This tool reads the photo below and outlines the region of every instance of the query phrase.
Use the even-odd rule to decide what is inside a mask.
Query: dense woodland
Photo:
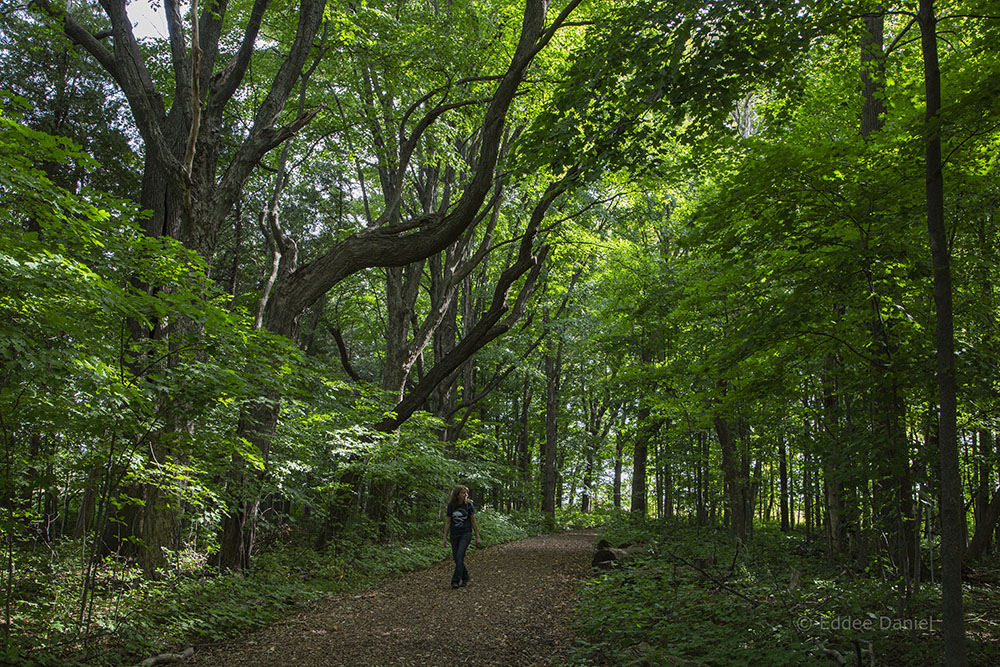
[[[122,626],[113,607],[116,580],[151,589],[184,571],[251,572],[280,544],[297,543],[318,558],[434,533],[451,485],[466,482],[485,515],[536,516],[553,528],[559,517],[612,510],[723,529],[742,546],[768,527],[801,536],[829,562],[891,582],[903,603],[931,585],[943,627],[937,650],[949,664],[966,664],[962,580],[1000,545],[1000,384],[997,285],[1000,280],[1000,4],[993,0],[874,2],[707,0],[196,0],[163,0],[164,34],[138,37],[123,0],[0,2],[0,492],[2,639],[8,657],[39,660],[45,646],[89,646]]]

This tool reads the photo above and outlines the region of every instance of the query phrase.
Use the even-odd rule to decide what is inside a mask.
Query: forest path
[[[582,530],[539,536],[484,549],[470,549],[465,560],[472,579],[467,588],[451,589],[452,560],[395,578],[374,589],[331,597],[302,612],[247,637],[198,650],[188,664],[224,667],[249,666],[354,666],[553,665],[564,661],[572,640],[570,625],[576,589],[588,574],[596,531]]]

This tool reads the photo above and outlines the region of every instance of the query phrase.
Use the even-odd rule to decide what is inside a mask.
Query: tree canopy
[[[119,563],[152,582],[188,558],[221,571],[252,571],[260,554],[292,533],[319,555],[408,539],[435,520],[451,486],[463,482],[490,511],[532,514],[551,527],[560,513],[623,510],[633,517],[685,517],[695,526],[723,526],[740,546],[769,525],[815,538],[829,560],[891,580],[906,602],[931,578],[940,583],[946,662],[967,664],[961,578],[999,546],[997,251],[1000,12],[991,0],[896,3],[657,0],[299,0],[164,0],[165,38],[138,38],[124,0],[62,4],[46,0],[0,7],[0,439],[0,525],[3,529],[4,648],[14,658],[28,650],[45,614],[31,615],[20,567],[31,568],[30,545],[72,544],[79,563],[69,621],[47,641],[92,636],[101,573]]]

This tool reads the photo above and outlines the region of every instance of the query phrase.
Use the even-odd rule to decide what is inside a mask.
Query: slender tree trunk
[[[662,464],[663,488],[663,512],[661,516],[672,517],[674,514],[674,497],[673,488],[674,480],[669,460],[664,460]]]
[[[744,512],[748,537],[752,538],[754,530],[754,524],[753,520],[755,507],[762,487],[762,478],[763,460],[759,458],[754,461],[752,475],[744,499]],[[749,476],[749,468],[747,472]]]
[[[516,444],[518,463],[518,485],[515,502],[518,509],[524,509],[528,507],[531,499],[534,495],[531,491],[531,451],[529,431],[530,408],[533,396],[530,379],[526,370],[524,377],[523,389],[519,405],[520,413],[517,425]]]
[[[967,547],[964,554],[963,563],[967,565],[979,560],[990,545],[1000,517],[1000,488],[998,488],[989,504],[983,508],[980,518],[977,522],[974,534]]]
[[[941,106],[941,84],[936,32],[936,20],[933,0],[919,0],[919,19],[924,67],[927,129],[925,139],[926,199],[928,232],[934,272],[934,298],[936,310],[936,340],[939,411],[939,441],[941,474],[942,560],[942,591],[944,656],[946,665],[957,667],[967,665],[961,577],[963,551],[964,515],[957,438],[957,387],[954,351],[954,333],[950,252],[944,214],[944,191],[939,114]]]
[[[93,523],[96,506],[97,491],[100,479],[99,473],[91,470],[88,475],[80,508],[76,523],[72,535],[73,540],[81,539],[90,531]]]
[[[546,396],[544,453],[542,464],[542,511],[550,522],[554,523],[554,514],[556,506],[557,487],[556,463],[558,428],[559,397],[561,382],[562,346],[561,342],[553,348],[551,339],[544,360],[544,368],[546,380]]]
[[[828,443],[822,454],[826,511],[829,518],[827,535],[830,554],[841,554],[844,548],[843,504],[844,488],[843,476],[845,472],[843,468],[844,453],[841,452],[840,413],[833,375],[838,361],[832,354],[825,357],[822,381],[823,424]]]
[[[244,261],[242,256],[243,238],[244,233],[243,226],[243,214],[242,197],[236,200],[235,209],[235,214],[233,259],[230,266],[229,289],[229,293],[234,299],[239,292],[239,270]]]
[[[991,504],[990,497],[990,491],[992,479],[993,443],[993,432],[988,429],[980,429],[978,436],[979,451],[977,489],[976,487],[974,510],[975,534],[979,534],[981,530],[981,524],[987,523],[988,509]],[[983,546],[984,550],[989,548],[990,541],[986,540]],[[966,553],[968,559],[971,544]],[[992,526],[988,532],[992,533]]]
[[[807,538],[811,538],[814,529],[813,504],[812,473],[811,456],[807,453],[803,453],[802,477],[803,489],[803,503],[804,519],[806,530]]]
[[[786,442],[782,439],[779,449],[779,473],[780,481],[779,485],[780,489],[779,509],[780,513],[780,528],[782,532],[788,532],[790,529],[789,514],[790,510],[789,503],[789,483],[787,465],[787,459]]]
[[[662,449],[659,439],[652,439],[653,450],[654,473],[654,488],[655,510],[657,519],[664,516],[663,498],[664,494],[664,471],[662,465]]]
[[[705,526],[709,519],[709,514],[707,505],[710,494],[709,466],[708,457],[708,439],[705,431],[699,431],[696,436],[696,443],[698,455],[697,460],[697,484],[698,488],[696,516],[696,525]]]
[[[884,125],[885,106],[884,101],[885,78],[884,29],[884,7],[878,6],[869,14],[865,16],[865,33],[862,38],[861,49],[861,75],[864,99],[861,116],[861,135],[867,142],[873,133],[879,131]]]
[[[581,512],[588,513],[592,512],[593,508],[592,488],[595,469],[595,459],[593,451],[588,452],[584,470],[584,475],[581,496]]]
[[[622,509],[622,483],[623,461],[623,450],[624,446],[622,437],[619,433],[616,437],[616,445],[614,467],[613,496],[613,502],[615,509]]]

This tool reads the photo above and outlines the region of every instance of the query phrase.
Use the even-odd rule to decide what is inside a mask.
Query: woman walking
[[[452,589],[467,585],[470,577],[463,561],[474,531],[477,547],[480,543],[480,537],[473,504],[469,497],[469,489],[465,486],[460,485],[455,487],[451,493],[447,508],[447,516],[444,527],[443,545],[447,546],[449,531],[451,535],[452,552],[455,563],[455,568],[451,582]]]

